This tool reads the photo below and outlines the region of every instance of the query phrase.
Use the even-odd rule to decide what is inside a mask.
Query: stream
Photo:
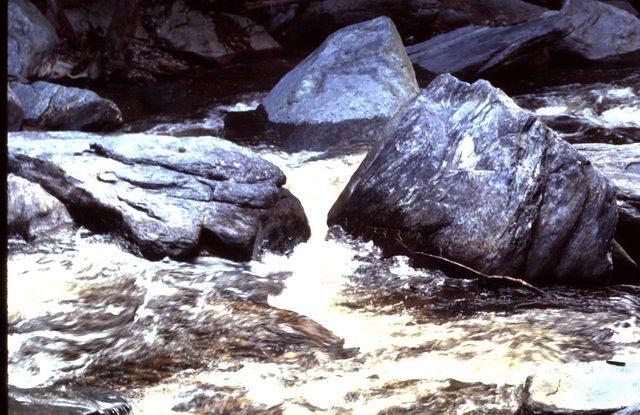
[[[22,389],[58,385],[110,388],[130,399],[135,414],[224,413],[320,414],[513,414],[519,407],[522,387],[528,376],[606,360],[640,363],[640,286],[620,285],[590,290],[562,287],[546,287],[547,299],[522,289],[488,288],[472,280],[451,279],[439,271],[412,269],[406,257],[385,258],[373,244],[353,239],[326,225],[327,212],[365,155],[361,152],[327,158],[311,152],[288,154],[264,145],[253,147],[262,156],[280,167],[288,177],[286,187],[302,201],[313,236],[287,256],[266,253],[259,259],[244,264],[207,256],[188,263],[168,259],[153,263],[128,253],[120,241],[108,235],[96,235],[82,228],[57,239],[30,244],[10,238],[8,263],[9,349],[9,384]],[[625,140],[640,130],[640,79],[638,75],[617,85],[563,87],[518,98],[519,103],[543,116],[564,115],[584,118],[598,128],[624,131],[612,141]],[[221,110],[241,111],[255,108],[263,93],[245,93],[235,104],[218,105],[190,120],[159,122],[145,128],[148,134],[202,134],[204,139],[221,128]]]

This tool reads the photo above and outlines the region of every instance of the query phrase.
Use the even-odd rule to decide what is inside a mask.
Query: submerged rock
[[[624,409],[638,403],[637,392],[640,388],[640,365],[634,363],[597,361],[589,362],[568,363],[551,370],[547,369],[536,374],[528,379],[524,389],[524,401],[519,413],[532,414],[566,415],[573,414],[601,414],[624,413]]]
[[[573,29],[569,35],[560,42],[560,48],[589,60],[597,60],[615,57],[640,50],[640,19],[633,15],[612,5],[594,0],[566,0],[561,11],[563,15],[567,17]]]
[[[318,150],[347,143],[360,142],[370,143],[376,140],[381,129],[400,106],[412,98],[419,90],[412,67],[400,38],[391,20],[385,17],[376,19],[343,28],[329,37],[319,48],[279,81],[262,102],[272,126],[279,133],[281,146],[291,150]]]
[[[310,236],[310,230],[300,202],[283,187],[286,177],[277,167],[249,151],[222,139],[197,137],[185,138],[139,135],[100,136],[88,134],[12,133],[9,138],[9,168],[16,174],[36,182],[65,203],[75,220],[92,230],[117,234],[132,242],[142,255],[153,260],[167,256],[180,259],[196,255],[203,250],[219,256],[236,260],[249,260],[265,249],[284,252]]]
[[[18,99],[11,89],[10,85],[7,85],[7,131],[15,131],[19,130],[22,124],[23,120],[23,111],[20,103]]]
[[[56,230],[72,224],[71,217],[63,204],[44,190],[40,185],[9,173],[7,180],[7,224],[9,234],[17,234],[28,240],[35,240]]]
[[[606,177],[617,187],[618,223],[615,238],[636,263],[640,265],[640,244],[638,243],[640,234],[640,143],[624,145],[594,144],[578,144],[573,146],[587,159]]]
[[[24,389],[9,386],[9,395],[8,404],[9,414],[16,415],[39,414],[56,414],[79,415],[90,414],[113,415],[125,415],[133,412],[132,406],[128,399],[108,389],[93,387],[77,387],[66,386]]]
[[[98,95],[92,91],[80,88],[68,87],[42,81],[38,81],[31,84],[25,84],[18,82],[11,83],[11,87],[16,95],[24,110],[24,124],[31,127],[50,130],[109,130],[121,125],[123,121],[121,112],[115,103]]]
[[[368,154],[330,211],[327,223],[340,225],[349,232],[373,240],[390,252],[425,252],[449,258],[488,274],[508,275],[529,279],[569,283],[601,281],[611,267],[611,243],[617,220],[614,187],[566,142],[527,111],[521,109],[501,91],[482,80],[470,85],[447,75],[441,75],[413,101],[405,106],[387,126],[383,137]]]
[[[542,48],[553,43],[564,36],[568,32],[568,27],[561,16],[556,13],[550,14],[533,21],[511,26],[497,27],[469,26],[434,37],[424,42],[407,47],[407,51],[411,60],[416,67],[431,74],[451,73],[461,76],[476,76],[504,70],[539,54]]]
[[[26,0],[9,0],[7,7],[8,14],[7,19],[7,73],[11,78],[26,79],[41,75],[40,70],[44,59],[52,53],[58,44],[59,40],[53,27],[34,5]]]

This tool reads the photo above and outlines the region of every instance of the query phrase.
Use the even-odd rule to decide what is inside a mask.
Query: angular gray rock
[[[10,85],[7,84],[7,131],[15,131],[19,130],[22,124],[23,120],[23,111],[20,103],[18,99],[11,89]]]
[[[417,68],[430,74],[452,73],[461,76],[477,77],[486,74],[500,71],[521,63],[539,54],[543,47],[550,45],[565,36],[569,29],[563,18],[557,13],[550,12],[546,15],[533,21],[516,25],[499,27],[469,26],[452,31],[432,38],[424,42],[407,47],[407,52],[412,62]]]
[[[247,17],[223,13],[208,13],[192,8],[184,0],[175,0],[172,5],[167,15],[161,20],[161,24],[156,33],[157,37],[165,42],[172,48],[178,51],[191,53],[204,58],[221,61],[241,53],[265,51],[278,49],[280,46],[263,28],[252,21]]]
[[[7,224],[9,234],[18,234],[26,240],[31,241],[50,234],[55,231],[69,226],[73,223],[67,210],[63,204],[44,190],[39,184],[34,183],[10,173],[7,180]]]
[[[529,378],[524,386],[522,407],[518,413],[532,414],[565,415],[602,414],[625,413],[625,409],[637,403],[637,392],[640,388],[640,364],[633,362],[621,362],[621,365],[610,364],[604,361],[582,362],[568,363],[552,368],[545,368]]]
[[[558,44],[560,48],[589,60],[597,60],[615,57],[640,50],[640,19],[633,15],[612,5],[594,0],[566,0],[560,12],[567,17],[574,30]]]
[[[640,230],[640,143],[623,145],[597,144],[575,144],[574,148],[595,166],[617,189],[617,203],[619,211],[618,227],[616,233],[616,239],[636,263],[640,264],[640,246],[639,242]]]
[[[79,88],[63,86],[42,81],[37,81],[30,84],[25,84],[18,82],[12,82],[11,87],[22,106],[24,113],[24,124],[31,127],[49,130],[111,130],[121,125],[123,121],[121,112],[115,103],[98,95],[92,91]]]
[[[310,236],[310,231],[301,203],[283,187],[286,178],[278,168],[250,151],[222,139],[197,137],[183,138],[137,134],[105,136],[79,133],[10,133],[8,142],[10,171],[37,183],[65,203],[77,223],[98,232],[112,232],[130,241],[144,257],[158,259],[168,256],[179,259],[192,257],[203,251],[234,260],[248,260],[258,255],[264,248],[283,253]]]
[[[8,14],[7,19],[8,24],[7,31],[7,75],[22,80],[38,76],[43,62],[53,51],[60,41],[53,27],[49,22],[32,3],[26,0],[9,0],[7,7]]]
[[[482,80],[470,85],[448,75],[441,75],[400,111],[385,128],[384,136],[370,151],[330,211],[327,222],[331,225],[340,225],[350,233],[373,240],[389,252],[423,252],[443,256],[488,274],[509,275],[536,281],[571,283],[600,281],[611,268],[611,243],[617,220],[614,187],[566,142],[527,111],[521,109],[501,91]]]
[[[318,150],[349,142],[371,142],[377,139],[379,132],[386,122],[398,109],[418,92],[418,87],[412,67],[393,22],[384,16],[376,19],[346,27],[329,36],[321,46],[278,82],[262,102],[270,123],[280,135],[280,145],[291,150]]]

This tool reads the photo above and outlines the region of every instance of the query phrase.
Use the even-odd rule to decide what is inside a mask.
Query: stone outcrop
[[[286,177],[277,167],[249,151],[222,139],[197,137],[181,138],[163,136],[131,135],[102,136],[78,133],[12,133],[9,137],[9,165],[12,172],[39,184],[65,204],[77,223],[98,232],[110,232],[121,236],[131,242],[134,250],[151,259],[159,259],[167,256],[180,259],[192,257],[203,251],[219,256],[236,260],[248,260],[260,254],[263,249],[285,252],[309,237],[310,231],[300,202],[283,187]]]
[[[551,281],[564,283],[601,282],[611,269],[611,248],[617,217],[614,186],[566,142],[527,111],[521,109],[501,91],[482,80],[471,85],[442,74],[399,112],[385,128],[384,136],[370,151],[330,211],[328,221],[329,225],[340,225],[350,233],[372,240],[391,253],[425,252],[448,258],[488,274],[516,276],[532,281]]]
[[[7,223],[9,234],[17,234],[29,242],[51,234],[56,230],[60,230],[72,224],[71,217],[63,204],[48,193],[39,185],[9,173],[7,181]]]
[[[32,3],[27,0],[9,0],[8,4],[7,29],[7,75],[13,78],[24,80],[42,75],[41,70],[44,61],[55,49],[60,41],[53,27],[49,22]]]
[[[499,27],[468,26],[432,38],[424,42],[407,47],[407,51],[412,62],[418,71],[436,75],[446,73],[473,78],[507,69],[524,62],[540,53],[543,48],[552,44],[567,34],[568,28],[563,18],[556,13],[551,13],[533,21],[516,25]]]
[[[24,113],[24,124],[31,127],[49,130],[111,130],[121,125],[123,121],[121,112],[115,103],[98,95],[92,91],[84,89],[59,85],[41,81],[37,81],[31,84],[25,84],[18,82],[11,83],[11,87],[22,106]]]
[[[370,143],[376,140],[383,126],[399,107],[412,98],[418,91],[415,75],[400,38],[391,20],[385,17],[376,19],[343,28],[329,37],[321,46],[278,82],[262,102],[270,124],[279,133],[281,146],[291,150],[322,150],[332,146],[343,145],[348,142],[361,142]]]

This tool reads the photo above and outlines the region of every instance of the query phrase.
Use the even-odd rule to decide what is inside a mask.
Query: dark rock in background
[[[603,282],[611,267],[611,245],[617,218],[614,187],[579,154],[527,111],[521,109],[501,91],[482,80],[470,85],[448,75],[441,75],[413,101],[402,109],[385,128],[384,136],[370,151],[330,211],[327,223],[340,225],[351,233],[374,241],[390,252],[426,252],[455,260],[487,274],[510,275],[533,281],[551,281],[564,283]]]
[[[330,36],[320,47],[290,72],[284,76],[262,102],[272,127],[280,133],[282,147],[291,150],[322,150],[349,142],[369,143],[376,140],[380,131],[389,118],[419,91],[413,69],[395,27],[390,19],[383,17],[344,28]]]
[[[133,409],[129,400],[116,392],[103,388],[80,386],[63,386],[25,389],[9,386],[8,410],[10,415],[60,414],[73,415],[99,414],[104,415],[123,415],[132,413]]]
[[[22,108],[20,103],[18,99],[12,90],[9,84],[7,84],[7,131],[15,131],[19,130],[22,125],[23,120],[24,116]]]
[[[47,130],[84,130],[89,131],[112,130],[121,125],[123,121],[121,111],[114,102],[101,97],[89,90],[59,85],[41,81],[37,81],[31,84],[23,84],[19,82],[11,82],[11,87],[23,108],[24,112],[24,125]]]
[[[407,47],[407,52],[414,65],[421,71],[431,74],[450,73],[465,77],[476,78],[486,74],[505,70],[540,54],[543,48],[552,44],[567,34],[569,29],[563,18],[556,13],[547,15],[531,22],[511,26],[497,27],[468,26],[451,32],[434,37],[424,42]]]
[[[49,22],[32,3],[27,0],[9,0],[8,4],[7,29],[7,73],[9,77],[23,80],[36,77],[46,76],[45,61],[53,53],[59,42],[59,39],[53,27]]]
[[[563,50],[589,60],[609,59],[640,50],[640,19],[631,14],[611,5],[594,0],[566,0],[562,9],[561,13],[567,17],[573,29],[571,33],[561,41],[559,47]]]
[[[132,242],[144,257],[158,260],[166,256],[180,259],[192,257],[203,251],[234,260],[250,260],[266,249],[284,253],[309,237],[310,231],[301,203],[282,186],[287,178],[278,168],[250,151],[224,140],[211,137],[179,138],[160,136],[133,135],[104,136],[76,133],[12,133],[9,138],[9,162],[11,171],[39,184],[65,204],[76,221],[92,230],[117,234]]]
[[[28,241],[35,240],[73,224],[72,220],[67,210],[63,204],[44,190],[39,184],[34,183],[9,173],[7,180],[7,219],[8,233],[19,235]]]

